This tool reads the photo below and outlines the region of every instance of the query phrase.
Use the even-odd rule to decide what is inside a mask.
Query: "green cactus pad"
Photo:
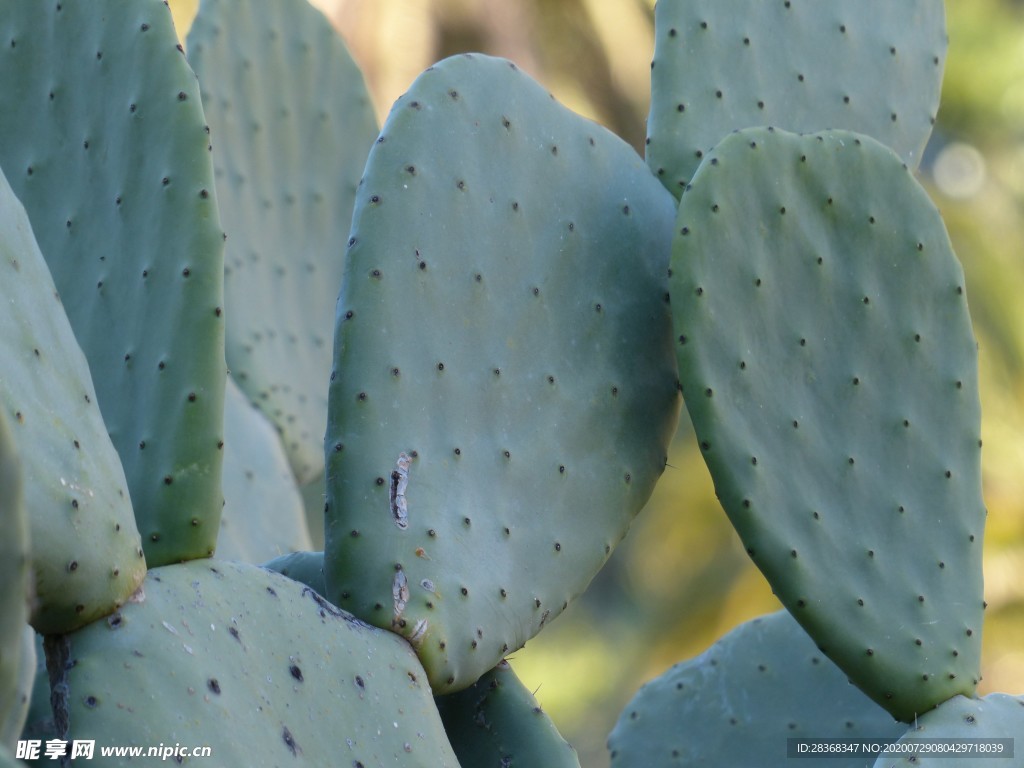
[[[698,440],[722,504],[751,555],[785,605],[821,647],[867,694],[905,722],[957,693],[972,694],[979,677],[983,602],[981,558],[985,511],[981,493],[977,362],[962,273],[936,208],[896,155],[870,138],[840,131],[801,137],[767,128],[733,133],[705,158],[680,206],[672,264],[672,290],[681,381]]]
[[[994,693],[979,699],[956,696],[921,716],[899,741],[903,747],[920,742],[923,748],[917,753],[910,751],[896,755],[881,755],[874,764],[874,768],[901,768],[906,765],[915,768],[980,768],[1021,764],[1020,738],[1024,733],[1024,697]],[[986,746],[993,750],[1001,744],[1003,752],[965,753],[958,755],[933,751],[940,740],[949,740],[955,745]]]
[[[150,570],[144,585],[144,598],[70,636],[70,664],[67,699],[70,715],[70,738],[95,739],[97,753],[105,745],[209,745],[216,765],[309,765],[458,767],[458,763],[447,740],[423,670],[409,645],[393,634],[363,624],[298,583],[255,566],[206,559]]]
[[[663,469],[679,406],[665,277],[674,211],[673,200],[629,147],[606,130],[570,112],[509,61],[467,53],[429,68],[396,103],[370,156],[358,197],[339,306],[327,439],[326,576],[331,600],[377,626],[393,628],[415,644],[438,695],[466,687],[533,636],[587,586],[647,499]]]
[[[59,738],[50,702],[50,688],[42,636],[33,632],[33,651],[34,667],[30,692],[30,699],[20,739],[44,741],[50,739]]]
[[[326,594],[326,587],[323,570],[323,552],[302,551],[283,555],[273,559],[262,566],[268,569],[277,572],[312,589],[321,595]]]
[[[121,464],[102,420],[86,360],[75,339],[24,210],[0,172],[0,360],[4,361],[0,384],[0,404],[5,421],[0,508],[5,519],[0,556],[4,601],[2,625],[19,634],[26,607],[27,550],[31,547],[34,599],[29,620],[40,633],[63,633],[109,613],[132,594],[145,574],[145,563]],[[17,442],[22,472],[19,490],[12,451]],[[22,530],[27,515],[28,535]],[[24,510],[17,497],[23,492]]]
[[[471,686],[459,692],[436,698],[436,702],[453,747],[461,763],[466,766],[513,768],[530,768],[536,766],[547,768],[581,768],[575,749],[561,736],[554,724],[506,661],[502,661],[495,669],[487,673]]]
[[[24,641],[25,632],[33,636],[27,624],[29,616],[31,550],[29,540],[29,524],[23,499],[21,465],[8,422],[5,407],[0,412],[0,529],[4,532],[0,540],[0,582],[3,586],[0,596],[0,745],[12,746],[23,724],[28,705],[28,698],[25,694],[24,671],[29,662],[34,670],[34,647],[30,640],[27,650]],[[0,199],[0,258],[6,257],[10,241],[8,206],[14,201],[8,189],[2,189]],[[0,173],[0,189],[6,185]],[[0,325],[3,332],[7,332],[7,325]]]
[[[661,676],[643,686],[622,713],[608,740],[612,768],[667,768],[678,765],[700,765],[709,768],[782,768],[793,763],[787,756],[787,738],[882,738],[897,739],[906,728],[849,683],[845,675],[816,648],[813,642],[785,610],[752,620],[735,629],[699,656],[676,665]],[[869,768],[874,757],[830,755],[825,759],[806,758],[796,762],[807,768]]]
[[[2,3],[0,17],[0,159],[13,189],[23,202],[92,373],[105,423],[121,459],[150,566],[211,554],[216,540],[221,504],[221,425],[225,369],[222,320],[223,242],[215,201],[208,135],[195,79],[179,48],[168,8],[159,0],[63,0],[59,2]]]
[[[247,398],[229,376],[225,393],[223,483],[225,503],[220,522],[221,530],[217,545],[217,558],[222,559],[258,563],[285,553],[311,549],[310,537],[306,528],[305,507],[277,432],[263,414],[252,406]]]
[[[792,131],[808,132],[826,129],[846,129],[865,133],[894,148],[911,168],[918,165],[938,108],[947,44],[943,0],[809,0],[742,2],[738,0],[659,0],[655,12],[655,51],[652,66],[652,97],[648,124],[647,163],[677,198],[706,152],[732,130],[772,124]]]
[[[200,80],[204,103],[213,134],[214,156],[223,222],[227,233],[225,293],[227,362],[240,386],[278,428],[299,483],[306,483],[323,473],[323,437],[327,414],[327,382],[331,370],[333,322],[356,186],[379,127],[360,72],[329,22],[305,0],[204,0],[188,37],[188,56]]]
[[[14,746],[27,722],[33,694],[37,668],[37,661],[35,640],[36,634],[29,624],[23,622],[18,642],[20,646],[11,653],[0,653],[0,679],[3,685],[4,697],[0,699],[0,745]],[[7,665],[13,661],[16,665],[11,676],[11,670]]]

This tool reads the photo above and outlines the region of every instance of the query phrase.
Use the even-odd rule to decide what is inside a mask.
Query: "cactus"
[[[13,653],[0,651],[0,681],[5,698],[0,698],[0,745],[15,745],[24,727],[27,723],[36,679],[37,661],[35,640],[36,634],[23,619],[22,630],[17,641],[20,647],[8,646]],[[4,635],[12,628],[17,629],[16,623],[3,627]],[[9,666],[13,661],[14,669]]]
[[[256,563],[289,552],[311,549],[311,544],[305,522],[305,507],[283,448],[272,425],[249,401],[229,375],[225,392],[224,456],[223,461],[224,506],[221,517],[221,529],[217,544],[217,558]]]
[[[279,573],[312,589],[319,595],[323,595],[327,592],[323,569],[323,552],[302,551],[279,556],[264,564],[265,568]]]
[[[26,209],[96,383],[100,410],[123,465],[149,565],[153,566],[212,553],[220,515],[220,430],[225,369],[222,316],[222,234],[217,215],[207,132],[195,79],[177,45],[169,11],[160,0],[99,4],[86,0],[64,0],[58,3],[6,3],[0,16],[0,36],[4,41],[0,70],[0,164]]]
[[[69,636],[70,660],[67,676],[70,738],[96,739],[97,751],[104,745],[175,746],[209,745],[219,765],[252,765],[256,754],[261,764],[354,765],[458,766],[431,698],[425,674],[409,646],[393,634],[366,625],[340,611],[304,586],[255,566],[212,560],[198,560],[151,570],[144,585],[145,599],[125,605],[120,611]]]
[[[985,513],[981,492],[976,346],[968,314],[963,276],[936,208],[893,152],[867,137],[839,131],[802,137],[773,129],[752,129],[731,134],[706,157],[681,201],[672,261],[680,375],[698,439],[722,504],[752,557],[788,609],[853,681],[897,718],[908,721],[955,694],[972,694],[979,677],[982,601],[981,544]]]
[[[33,632],[33,651],[34,667],[28,706],[22,731],[19,738],[25,740],[34,740],[42,742],[58,737],[53,711],[50,705],[50,687],[42,636]]]
[[[5,417],[22,456],[38,602],[31,613],[49,669],[38,672],[24,737],[154,747],[184,763],[179,746],[210,745],[219,764],[402,765],[579,765],[578,759],[503,660],[559,615],[602,566],[661,475],[683,394],[724,508],[788,611],[750,623],[642,690],[610,738],[614,763],[772,764],[769,742],[795,735],[903,734],[893,715],[941,736],[1020,731],[1020,698],[973,699],[980,657],[982,507],[976,361],[961,272],[934,207],[911,176],[934,117],[946,43],[939,0],[866,1],[854,7],[800,1],[659,3],[648,165],[613,134],[567,111],[512,63],[480,54],[449,57],[416,79],[377,137],[361,77],[321,16],[294,0],[251,4],[206,0],[189,42],[213,125],[208,137],[198,88],[159,2],[67,1],[0,6],[0,157],[14,190],[0,183],[0,399],[0,519],[11,510],[2,431]],[[0,738],[21,724],[31,656],[20,587],[0,602]],[[220,554],[259,560],[310,542],[263,530],[268,520],[300,529],[299,484],[309,509],[325,508],[325,551],[283,554],[261,567],[209,558],[224,520]],[[837,129],[805,137],[761,126],[722,136],[769,115],[785,129]],[[0,558],[14,581],[27,577],[17,554]],[[225,380],[226,354],[248,395]],[[218,199],[230,234],[225,270]]]
[[[908,752],[895,756],[882,754],[874,764],[874,768],[899,768],[904,765],[919,768],[973,768],[978,765],[998,765],[1011,757],[1016,736],[1024,733],[1024,697],[994,693],[980,699],[955,696],[924,715],[899,740],[901,745],[938,739],[950,739],[961,745],[977,740],[983,744],[988,740],[1002,740],[1003,752],[981,752],[959,756],[947,753],[922,750],[918,753]],[[996,743],[989,741],[987,746],[996,747]],[[1017,754],[1015,764],[1019,764],[1020,758]],[[934,741],[927,746],[934,748]]]
[[[12,571],[3,580],[9,601],[26,602],[24,548],[31,544],[35,598],[30,619],[37,631],[51,633],[70,631],[110,612],[131,595],[142,580],[146,567],[121,465],[102,420],[86,360],[78,346],[22,206],[0,172],[0,268],[5,273],[0,285],[0,358],[6,362],[0,384],[0,403],[21,454],[24,499],[29,535],[24,539],[17,533],[20,528],[16,486],[8,458],[4,486],[12,530],[7,557],[1,558]],[[17,636],[23,622],[14,621],[10,628]]]
[[[466,766],[491,766],[505,768],[540,766],[547,768],[581,768],[575,751],[564,739],[530,692],[519,680],[508,663],[503,660],[496,668],[485,674],[471,686],[459,692],[436,698],[437,705],[454,750],[461,763]]]
[[[731,631],[698,657],[678,664],[642,688],[622,713],[608,740],[612,768],[684,765],[724,766],[788,766],[785,738],[898,738],[905,728],[848,682],[846,676],[817,649],[812,641],[785,610],[752,620]],[[872,761],[861,756],[829,755],[826,760],[802,760],[800,765],[866,768]]]
[[[31,555],[29,543],[29,526],[23,501],[20,463],[4,408],[0,413],[0,529],[6,533],[0,541],[0,584],[5,585],[0,597],[0,745],[12,746],[24,722],[28,705],[23,670],[35,667],[34,646],[29,642],[27,649],[23,639],[27,630]],[[7,222],[0,219],[0,254],[7,256]],[[11,200],[0,198],[0,217]],[[0,173],[0,186],[4,179]]]
[[[327,20],[304,0],[204,0],[188,37],[189,59],[198,76],[212,132],[220,207],[227,234],[225,294],[228,363],[239,385],[278,428],[300,485],[315,479],[324,472],[323,438],[332,352],[330,335],[357,182],[378,127],[361,74]],[[267,303],[274,303],[275,313],[267,313]]]
[[[854,3],[817,1],[659,0],[655,11],[656,29],[646,156],[649,166],[678,198],[706,152],[731,130],[769,125],[805,133],[838,127],[865,133],[894,148],[907,164],[916,168],[936,118],[947,45],[943,0],[864,0]]]
[[[646,500],[663,468],[679,410],[665,282],[673,203],[632,150],[607,131],[567,111],[508,60],[465,54],[442,62],[426,71],[396,103],[369,158],[356,205],[340,300],[328,428],[325,569],[330,599],[374,625],[394,629],[416,645],[437,694],[463,689],[528,640],[585,588]]]

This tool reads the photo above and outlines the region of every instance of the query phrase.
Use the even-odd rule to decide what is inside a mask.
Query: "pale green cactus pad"
[[[286,576],[291,579],[307,586],[321,595],[326,594],[326,587],[323,569],[323,552],[303,551],[279,556],[265,563],[263,567]]]
[[[397,101],[370,156],[356,205],[338,314],[327,439],[326,575],[330,600],[378,626],[395,629],[416,646],[438,695],[466,687],[533,636],[586,587],[643,506],[663,470],[679,407],[666,278],[674,205],[634,151],[609,131],[568,111],[510,61],[463,54],[433,66]]]
[[[903,747],[916,743],[921,743],[921,749],[896,755],[881,755],[874,764],[874,768],[978,768],[1021,765],[1022,738],[1024,734],[1024,697],[993,693],[979,699],[956,696],[921,716],[899,741]],[[985,749],[985,752],[959,753],[935,751],[940,740],[946,740],[961,748]]]
[[[682,198],[674,243],[672,294],[681,380],[698,441],[722,504],[750,554],[786,607],[851,680],[900,720],[908,721],[955,694],[972,694],[979,679],[983,603],[981,559],[985,509],[981,494],[979,405],[976,344],[969,317],[963,274],[936,208],[898,156],[871,138],[841,131],[802,136],[763,128],[731,134],[704,161]]]
[[[23,725],[29,703],[25,678],[25,668],[35,669],[35,659],[32,631],[28,626],[31,579],[31,552],[29,540],[29,524],[24,504],[20,461],[10,428],[5,407],[0,412],[0,530],[4,531],[0,539],[0,626],[0,745],[12,746]],[[8,234],[5,230],[4,209],[13,199],[0,197],[0,257],[7,256]],[[5,183],[0,173],[0,187]],[[29,639],[27,647],[25,641],[26,632]],[[0,263],[0,269],[8,265]]]
[[[947,45],[943,0],[758,0],[658,0],[655,11],[656,32],[646,156],[649,166],[678,198],[706,152],[726,134],[736,129],[771,125],[799,133],[840,128],[865,133],[894,148],[909,166],[917,167],[937,113]]]
[[[506,661],[502,661],[495,669],[485,674],[469,688],[435,699],[453,748],[464,766],[491,766],[505,768],[581,768],[575,749],[560,734],[551,718],[544,712],[533,695],[523,684]]]
[[[397,766],[431,768],[457,768],[458,764],[446,737],[424,671],[408,644],[393,634],[363,624],[302,585],[256,566],[212,560],[198,560],[151,570],[144,584],[144,596],[104,621],[98,621],[70,636],[70,667],[67,676],[70,738],[94,739],[97,745],[208,745],[216,765]]]
[[[669,768],[681,765],[699,765],[708,768],[782,768],[794,764],[787,751],[788,738],[829,739],[898,738],[906,728],[849,683],[845,675],[829,660],[785,610],[740,625],[699,656],[679,664],[642,687],[622,713],[608,740],[612,768]],[[795,761],[806,768],[870,768],[875,757],[831,755],[824,759],[806,758]]]
[[[13,617],[26,609],[28,565],[23,554],[31,544],[31,566],[34,576],[31,624],[42,633],[63,633],[108,614],[132,594],[144,576],[146,566],[122,468],[103,421],[87,363],[71,329],[24,210],[0,172],[0,360],[5,361],[0,382],[0,404],[6,421],[2,492],[6,534],[1,538],[5,612],[12,620],[0,622],[17,636],[23,622]],[[15,442],[20,453],[21,475],[19,480],[12,463]]]
[[[21,734],[18,738],[26,740],[37,740],[41,742],[51,739],[59,738],[50,701],[50,685],[42,639],[40,635],[33,633],[33,655],[35,666],[32,677],[30,701]],[[44,760],[39,760],[37,764],[42,765]]]
[[[312,548],[306,525],[305,507],[278,434],[262,412],[255,408],[229,376],[225,393],[225,405],[223,480],[224,501],[216,552],[219,559],[259,563],[283,554]]]
[[[221,504],[221,433],[225,365],[222,309],[223,239],[215,199],[207,129],[195,78],[179,48],[168,7],[159,0],[62,0],[58,2],[11,2],[0,6],[0,164],[24,206],[91,371],[104,421],[121,459],[148,562],[153,566],[211,554],[215,547]]]
[[[28,718],[38,668],[35,641],[36,634],[29,624],[23,622],[19,640],[20,647],[13,653],[0,653],[0,673],[3,677],[4,698],[0,700],[0,745],[15,746]],[[12,676],[7,665],[13,660],[17,665]]]
[[[188,56],[198,76],[213,137],[213,156],[227,241],[225,255],[226,344],[229,367],[242,389],[277,427],[300,485],[323,474],[323,431],[327,416],[327,384],[331,369],[333,322],[356,187],[379,127],[361,73],[328,20],[305,0],[203,0],[188,37]]]

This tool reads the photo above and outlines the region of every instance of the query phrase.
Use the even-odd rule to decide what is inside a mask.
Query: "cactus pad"
[[[65,0],[58,2],[3,3],[0,15],[0,163],[26,209],[77,338],[87,358],[106,426],[120,456],[150,566],[211,554],[216,540],[222,498],[220,485],[222,404],[225,370],[222,316],[223,244],[214,193],[208,136],[195,78],[180,51],[168,8],[161,1]]]
[[[772,124],[792,131],[807,132],[841,128],[865,133],[894,148],[907,164],[916,167],[933,125],[938,105],[947,44],[943,0],[857,0],[757,0],[658,0],[655,13],[656,34],[652,76],[652,97],[648,125],[647,162],[677,198],[706,152],[731,130]]]
[[[303,551],[280,556],[262,565],[268,569],[277,572],[312,589],[320,595],[326,594],[326,587],[323,570],[323,552]]]
[[[989,765],[1012,765],[1008,761],[1013,750],[1014,765],[1020,765],[1020,737],[1024,732],[1024,696],[1015,696],[999,693],[994,693],[979,699],[957,696],[941,704],[935,709],[921,716],[899,741],[903,746],[922,740],[929,748],[934,749],[936,740],[949,739],[961,744],[977,741],[995,747],[996,743],[988,740],[1002,740],[1003,754],[994,752],[954,755],[949,753],[921,751],[916,754],[909,751],[898,756],[882,755],[875,761],[874,768],[972,768]]]
[[[29,541],[29,525],[23,500],[21,468],[5,409],[0,409],[0,530],[5,531],[0,541],[0,584],[4,585],[0,597],[0,745],[11,745],[21,729],[28,706],[28,698],[25,694],[24,671],[27,666],[35,667],[34,647],[31,640],[32,632],[27,624],[29,613],[31,551]],[[6,255],[7,239],[4,222],[0,221],[0,254]],[[13,198],[0,199],[0,215]],[[30,638],[27,650],[24,641],[26,630]],[[0,186],[4,182],[0,174]]]
[[[431,696],[425,673],[408,644],[390,633],[367,626],[335,608],[305,586],[255,566],[206,559],[151,570],[144,584],[144,598],[70,636],[68,695],[71,728],[68,738],[96,739],[96,750],[108,745],[210,745],[216,763],[223,765],[397,766],[458,767]]]
[[[518,678],[508,663],[502,660],[496,668],[484,675],[469,688],[435,699],[453,748],[464,766],[501,766],[505,768],[528,768],[533,765],[548,768],[580,768],[580,763],[575,750],[561,735],[548,715],[543,711],[534,697]]]
[[[779,768],[792,765],[786,750],[788,738],[898,738],[905,728],[848,682],[846,676],[825,656],[785,610],[742,624],[696,658],[677,664],[660,677],[644,685],[622,713],[608,740],[612,768],[665,768],[678,765],[699,765],[711,768],[733,768],[752,766]],[[808,768],[866,768],[872,758],[829,755],[827,759],[797,761]]]
[[[24,210],[0,173],[0,358],[3,362],[0,401],[10,434],[6,433],[0,506],[7,517],[0,561],[7,570],[0,582],[4,585],[5,615],[17,610],[13,603],[27,604],[25,549],[31,544],[34,600],[30,621],[40,633],[62,633],[107,614],[132,594],[144,576],[146,566],[121,464],[105,428],[86,361],[69,324]],[[17,442],[22,475],[17,482],[11,452]],[[20,632],[21,622],[0,623]],[[28,535],[24,536],[22,515],[27,515]]]
[[[673,249],[673,293],[681,381],[698,440],[721,502],[751,555],[785,605],[821,647],[868,695],[905,722],[957,693],[972,694],[979,677],[983,601],[981,559],[985,511],[981,493],[977,362],[962,273],[936,208],[896,155],[870,138],[842,131],[800,136],[769,128],[733,133],[707,156],[682,199]]]
[[[219,559],[258,563],[285,553],[311,549],[311,542],[306,526],[305,507],[277,432],[263,414],[252,406],[247,398],[229,375],[225,395],[225,440],[223,466],[224,507],[221,518],[221,529],[217,544],[217,555]]]
[[[243,390],[278,428],[299,483],[305,483],[322,474],[328,379],[331,370],[333,321],[356,187],[378,127],[362,76],[330,23],[305,0],[204,0],[188,36],[188,56],[199,78],[212,134],[221,212],[228,237],[225,254],[226,345],[229,368]]]
[[[356,205],[338,314],[327,439],[326,575],[330,599],[371,623],[398,631],[416,645],[438,695],[466,687],[540,630],[586,587],[646,501],[663,469],[679,405],[665,278],[674,202],[632,150],[612,133],[566,110],[511,62],[478,55],[460,55],[430,67],[395,105],[370,156]]]

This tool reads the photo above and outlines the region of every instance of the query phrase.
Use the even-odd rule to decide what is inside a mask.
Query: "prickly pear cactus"
[[[195,78],[179,50],[169,10],[161,1],[64,0],[45,3],[4,3],[0,8],[0,83],[0,162],[26,210],[91,370],[107,429],[121,458],[150,566],[211,554],[215,545],[221,508],[220,447],[225,368],[222,317],[222,233],[216,208],[208,136]]]
[[[921,716],[899,741],[904,746],[920,741],[925,742],[920,752],[909,751],[898,756],[881,755],[874,764],[874,768],[901,768],[906,765],[915,768],[975,768],[979,766],[1004,764],[1009,766],[1008,757],[1013,752],[1013,765],[1020,765],[1020,738],[1024,733],[1024,697],[994,693],[979,699],[956,696]],[[951,739],[956,744],[985,745],[990,751],[958,755],[947,752],[935,752],[936,740]],[[1002,752],[993,751],[1001,746]]]
[[[308,587],[321,595],[327,593],[323,570],[323,552],[302,551],[279,556],[265,563],[263,567],[281,574]]]
[[[34,664],[29,703],[22,730],[19,739],[46,741],[44,740],[59,738],[50,701],[50,688],[42,636],[33,632],[33,654]]]
[[[9,571],[2,580],[7,612],[25,609],[27,594],[24,585],[28,566],[24,553],[31,544],[31,566],[34,576],[31,622],[40,633],[63,633],[110,613],[132,594],[144,576],[146,566],[121,464],[104,425],[86,360],[77,343],[24,210],[0,172],[0,357],[4,362],[0,386],[0,402],[7,425],[3,488],[8,519],[0,560]],[[22,476],[17,481],[12,456],[14,441],[19,447]],[[21,632],[21,621],[1,622],[15,633]],[[23,492],[24,511],[18,499]]]
[[[299,483],[305,483],[323,474],[323,434],[327,411],[327,385],[332,359],[331,332],[356,186],[377,131],[377,123],[362,75],[329,22],[305,0],[204,0],[188,37],[188,56],[200,80],[205,108],[213,132],[214,158],[224,226],[227,233],[225,290],[228,364],[239,385],[279,430]]]
[[[851,680],[900,720],[908,721],[957,693],[972,694],[978,681],[983,606],[981,558],[985,511],[981,493],[977,362],[962,273],[936,208],[895,153],[867,137],[840,131],[804,136],[756,128],[730,135],[705,159],[681,201],[672,258],[672,291],[681,381],[698,440],[722,503],[751,556],[788,609]]]
[[[890,146],[912,167],[917,167],[937,113],[947,45],[943,0],[863,0],[853,3],[834,0],[764,0],[757,2],[734,0],[658,0],[655,11],[655,51],[652,66],[652,94],[646,155],[650,167],[678,198],[704,155],[727,132],[753,126],[774,125],[793,131],[808,132],[841,127],[867,134]]]
[[[38,666],[34,630],[23,620],[19,641],[20,647],[12,653],[0,652],[0,678],[4,687],[4,699],[0,699],[0,745],[15,745],[28,719]],[[8,665],[13,661],[16,665],[12,674]]]
[[[608,740],[612,768],[658,768],[679,765],[701,765],[709,768],[782,767],[792,764],[786,750],[787,738],[898,738],[906,728],[849,683],[845,675],[815,647],[814,643],[785,610],[752,620],[735,629],[699,656],[678,664],[642,688],[622,713]],[[866,768],[873,757],[832,755],[819,761],[809,758],[798,761],[809,768]]]
[[[506,661],[502,661],[496,668],[484,675],[468,689],[436,699],[439,711],[455,752],[463,765],[484,768],[528,768],[535,765],[550,768],[581,768],[575,749],[561,736],[554,724]]]
[[[24,695],[23,670],[31,659],[34,668],[33,645],[29,644],[30,659],[26,657],[26,649],[23,641],[29,614],[31,552],[29,542],[29,526],[23,500],[21,466],[4,408],[0,413],[0,530],[5,531],[0,541],[0,584],[4,585],[0,597],[0,745],[12,746],[23,723],[29,700]],[[6,249],[4,227],[0,223],[0,252]],[[0,212],[4,212],[11,199],[0,200]]]
[[[253,407],[229,375],[225,392],[224,456],[223,467],[224,506],[221,518],[221,530],[217,545],[217,558],[222,559],[258,563],[288,552],[307,550],[312,547],[306,527],[305,506],[276,431],[263,414]]]
[[[399,632],[417,648],[438,694],[466,687],[533,636],[587,586],[647,499],[663,468],[679,405],[665,277],[674,202],[631,149],[614,135],[562,107],[513,63],[479,55],[460,55],[433,66],[397,101],[369,158],[356,206],[339,306],[327,436],[326,575],[330,599],[369,622]]]
[[[199,560],[151,570],[144,585],[144,598],[70,636],[67,706],[70,714],[70,738],[96,739],[96,751],[107,745],[209,745],[217,765],[251,765],[255,760],[264,765],[458,766],[433,702],[425,673],[407,643],[392,634],[368,626],[335,608],[303,585],[255,566],[212,560]]]

